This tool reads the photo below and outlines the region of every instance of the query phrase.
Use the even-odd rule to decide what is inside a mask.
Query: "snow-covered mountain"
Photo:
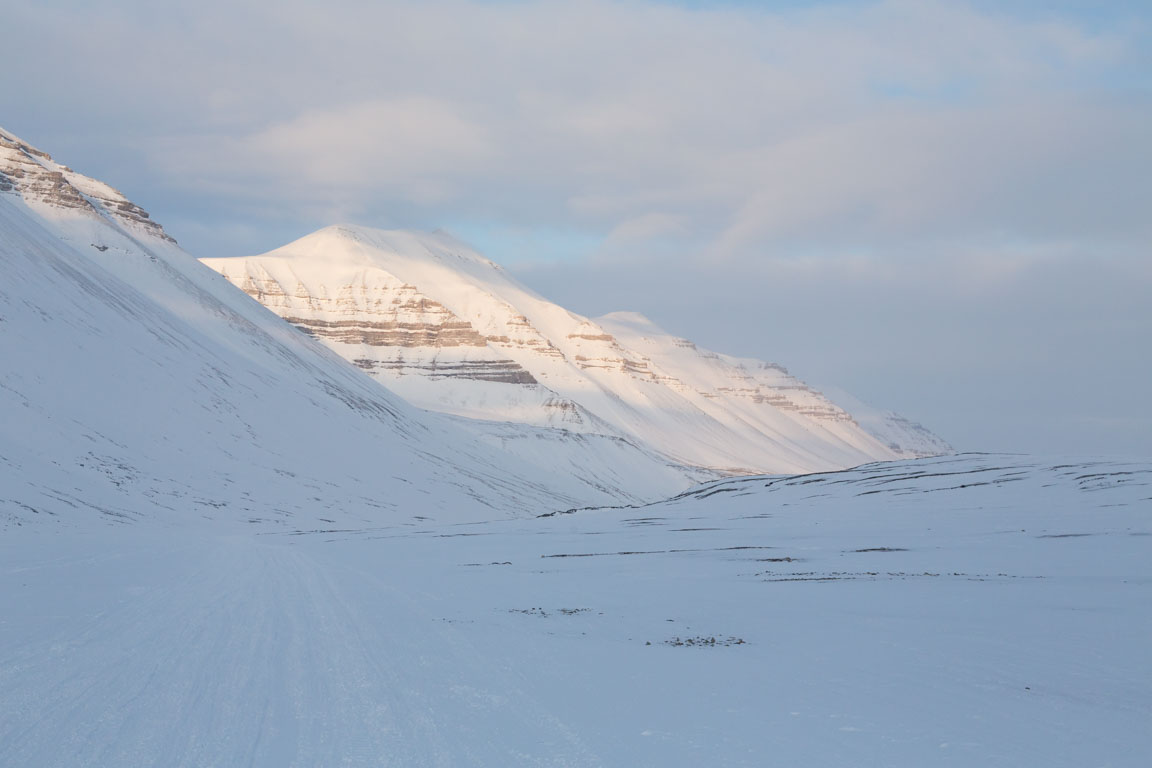
[[[662,497],[690,485],[693,474],[620,439],[520,426],[469,423],[414,408],[335,354],[274,316],[185,252],[141,209],[114,189],[69,169],[10,133],[0,134],[0,524],[49,519],[207,516],[255,523],[310,520],[321,527],[350,518],[359,522],[418,518],[475,519],[538,513],[540,507],[558,508]]]
[[[557,428],[581,434],[612,435],[644,445],[672,462],[728,473],[813,471],[847,467],[870,461],[947,453],[949,446],[917,425],[899,421],[863,422],[777,365],[716,354],[664,332],[638,314],[618,313],[593,320],[568,311],[525,288],[494,263],[446,234],[331,226],[261,256],[203,261],[270,309],[375,376],[389,388],[423,408],[480,419]]]
[[[822,390],[827,398],[839,406],[849,411],[860,426],[893,450],[911,457],[924,458],[952,454],[954,449],[945,441],[922,425],[895,412],[882,410],[871,406],[839,388],[833,387]]]

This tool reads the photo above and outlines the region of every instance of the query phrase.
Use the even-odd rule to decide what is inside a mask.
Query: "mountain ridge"
[[[859,426],[850,413],[774,364],[719,355],[667,334],[637,314],[586,318],[552,303],[512,278],[497,264],[448,234],[380,229],[344,224],[326,227],[260,256],[202,260],[252,297],[379,379],[384,384],[418,406],[462,416],[605,433],[640,441],[673,462],[731,474],[810,471],[951,451],[944,441],[910,441],[910,449],[900,443],[901,424],[889,424],[882,441]]]

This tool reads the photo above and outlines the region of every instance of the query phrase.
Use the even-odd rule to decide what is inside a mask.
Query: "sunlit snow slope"
[[[552,427],[588,434],[616,435],[644,445],[674,462],[724,472],[795,472],[847,467],[873,460],[951,452],[937,437],[926,443],[909,422],[888,424],[880,439],[859,424],[851,414],[775,365],[714,354],[664,333],[637,314],[617,314],[591,321],[547,301],[513,280],[497,265],[446,235],[334,225],[261,256],[238,259],[207,259],[203,261],[266,306],[377,377],[391,389],[422,407],[475,418]]]
[[[0,524],[33,520],[130,519],[146,515],[248,519],[254,522],[372,520],[419,517],[461,519],[535,513],[542,506],[553,508],[654,498],[686,488],[690,478],[666,461],[610,439],[590,446],[553,431],[524,428],[512,438],[495,425],[464,431],[449,418],[415,409],[342,359],[267,311],[184,252],[145,212],[108,186],[73,172],[9,133],[0,133]]]

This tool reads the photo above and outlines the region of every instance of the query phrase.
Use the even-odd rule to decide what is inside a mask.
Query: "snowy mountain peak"
[[[117,190],[104,183],[78,173],[54,161],[50,155],[0,128],[0,193],[16,194],[42,215],[57,219],[102,219],[133,235],[143,235],[174,243],[174,239],[139,206],[133,203]]]
[[[325,227],[302,237],[272,252],[294,260],[323,261],[330,263],[366,264],[371,263],[387,264],[389,255],[451,265],[465,264],[497,271],[503,271],[498,265],[484,257],[450,234],[442,230],[430,232],[411,230],[387,230],[343,223]]]
[[[642,444],[672,462],[722,472],[800,472],[835,468],[911,455],[889,431],[882,442],[839,407],[777,365],[722,356],[667,333],[639,313],[619,312],[594,320],[570,312],[524,287],[493,263],[449,235],[340,225],[326,228],[259,257],[203,260],[241,289],[417,405],[462,416],[600,434]]]
[[[623,327],[628,327],[638,332],[649,332],[659,335],[667,335],[665,331],[649,318],[641,313],[632,311],[615,311],[595,319],[599,322],[611,323]]]

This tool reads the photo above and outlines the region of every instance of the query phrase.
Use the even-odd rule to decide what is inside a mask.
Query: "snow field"
[[[877,464],[849,473],[721,481],[665,504],[471,524],[396,523],[358,529],[291,531],[274,524],[102,526],[63,534],[25,526],[0,543],[0,766],[35,765],[824,765],[1141,766],[1152,748],[1152,665],[1146,641],[1152,631],[1152,467],[1146,463],[1042,462],[1024,457],[964,456],[943,460]]]

